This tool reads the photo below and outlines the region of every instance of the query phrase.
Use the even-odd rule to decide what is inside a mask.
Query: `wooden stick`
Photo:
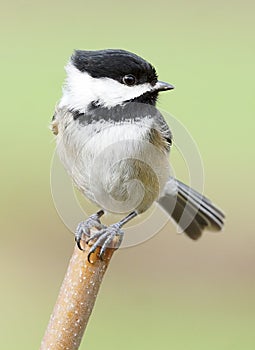
[[[81,251],[75,246],[74,252],[71,258],[62,286],[47,328],[39,350],[77,350],[79,346],[90,316],[104,275],[115,249],[109,248],[106,250],[103,261],[98,258],[98,249],[91,256],[92,264],[88,262],[87,258],[90,245],[84,245],[85,251]]]

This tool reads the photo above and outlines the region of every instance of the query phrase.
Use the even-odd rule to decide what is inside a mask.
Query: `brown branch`
[[[107,249],[103,261],[98,258],[98,251],[91,255],[92,265],[87,259],[88,251],[90,247],[87,244],[84,251],[79,250],[76,245],[72,256],[57,300],[43,339],[41,345],[40,350],[74,350],[78,349],[84,332],[88,323],[104,274],[111,259],[114,249],[110,248]]]

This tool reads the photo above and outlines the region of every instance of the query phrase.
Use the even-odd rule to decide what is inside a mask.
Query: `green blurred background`
[[[255,236],[253,227],[254,135],[254,83],[255,79],[254,2],[249,0],[223,1],[125,1],[96,2],[76,1],[15,1],[1,3],[1,132],[1,257],[0,340],[2,349],[34,349],[38,348],[59,290],[74,244],[72,236],[63,224],[54,207],[50,190],[49,178],[51,159],[54,149],[53,137],[47,128],[56,102],[61,97],[61,87],[65,74],[63,68],[74,48],[84,49],[123,48],[137,53],[149,60],[157,67],[160,78],[177,86],[173,92],[161,95],[159,106],[177,117],[187,127],[199,146],[205,168],[205,192],[225,210],[227,217],[225,232],[218,234],[206,234],[197,244],[177,234],[174,225],[170,223],[152,239],[141,245],[117,252],[106,275],[81,349],[141,349],[184,349],[250,350],[255,348]]]

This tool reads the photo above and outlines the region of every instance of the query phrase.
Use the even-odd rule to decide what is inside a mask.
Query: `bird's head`
[[[107,49],[109,50],[89,51],[77,50],[75,51],[66,67],[67,77],[60,105],[79,111],[84,113],[91,105],[109,108],[122,104],[126,102],[133,101],[155,105],[157,98],[159,92],[173,89],[172,85],[158,80],[157,74],[155,68],[145,60],[138,56],[128,51],[116,49]]]

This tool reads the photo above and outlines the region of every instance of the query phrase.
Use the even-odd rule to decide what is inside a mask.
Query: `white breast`
[[[149,118],[139,122],[123,122],[113,124],[105,121],[94,123],[84,126],[80,124],[78,120],[74,121],[72,115],[67,112],[59,118],[57,141],[57,148],[59,156],[68,172],[76,185],[87,197],[105,209],[112,212],[128,212],[138,208],[141,212],[147,209],[163,190],[163,188],[169,175],[168,162],[166,156],[150,143],[148,137],[152,122]]]

